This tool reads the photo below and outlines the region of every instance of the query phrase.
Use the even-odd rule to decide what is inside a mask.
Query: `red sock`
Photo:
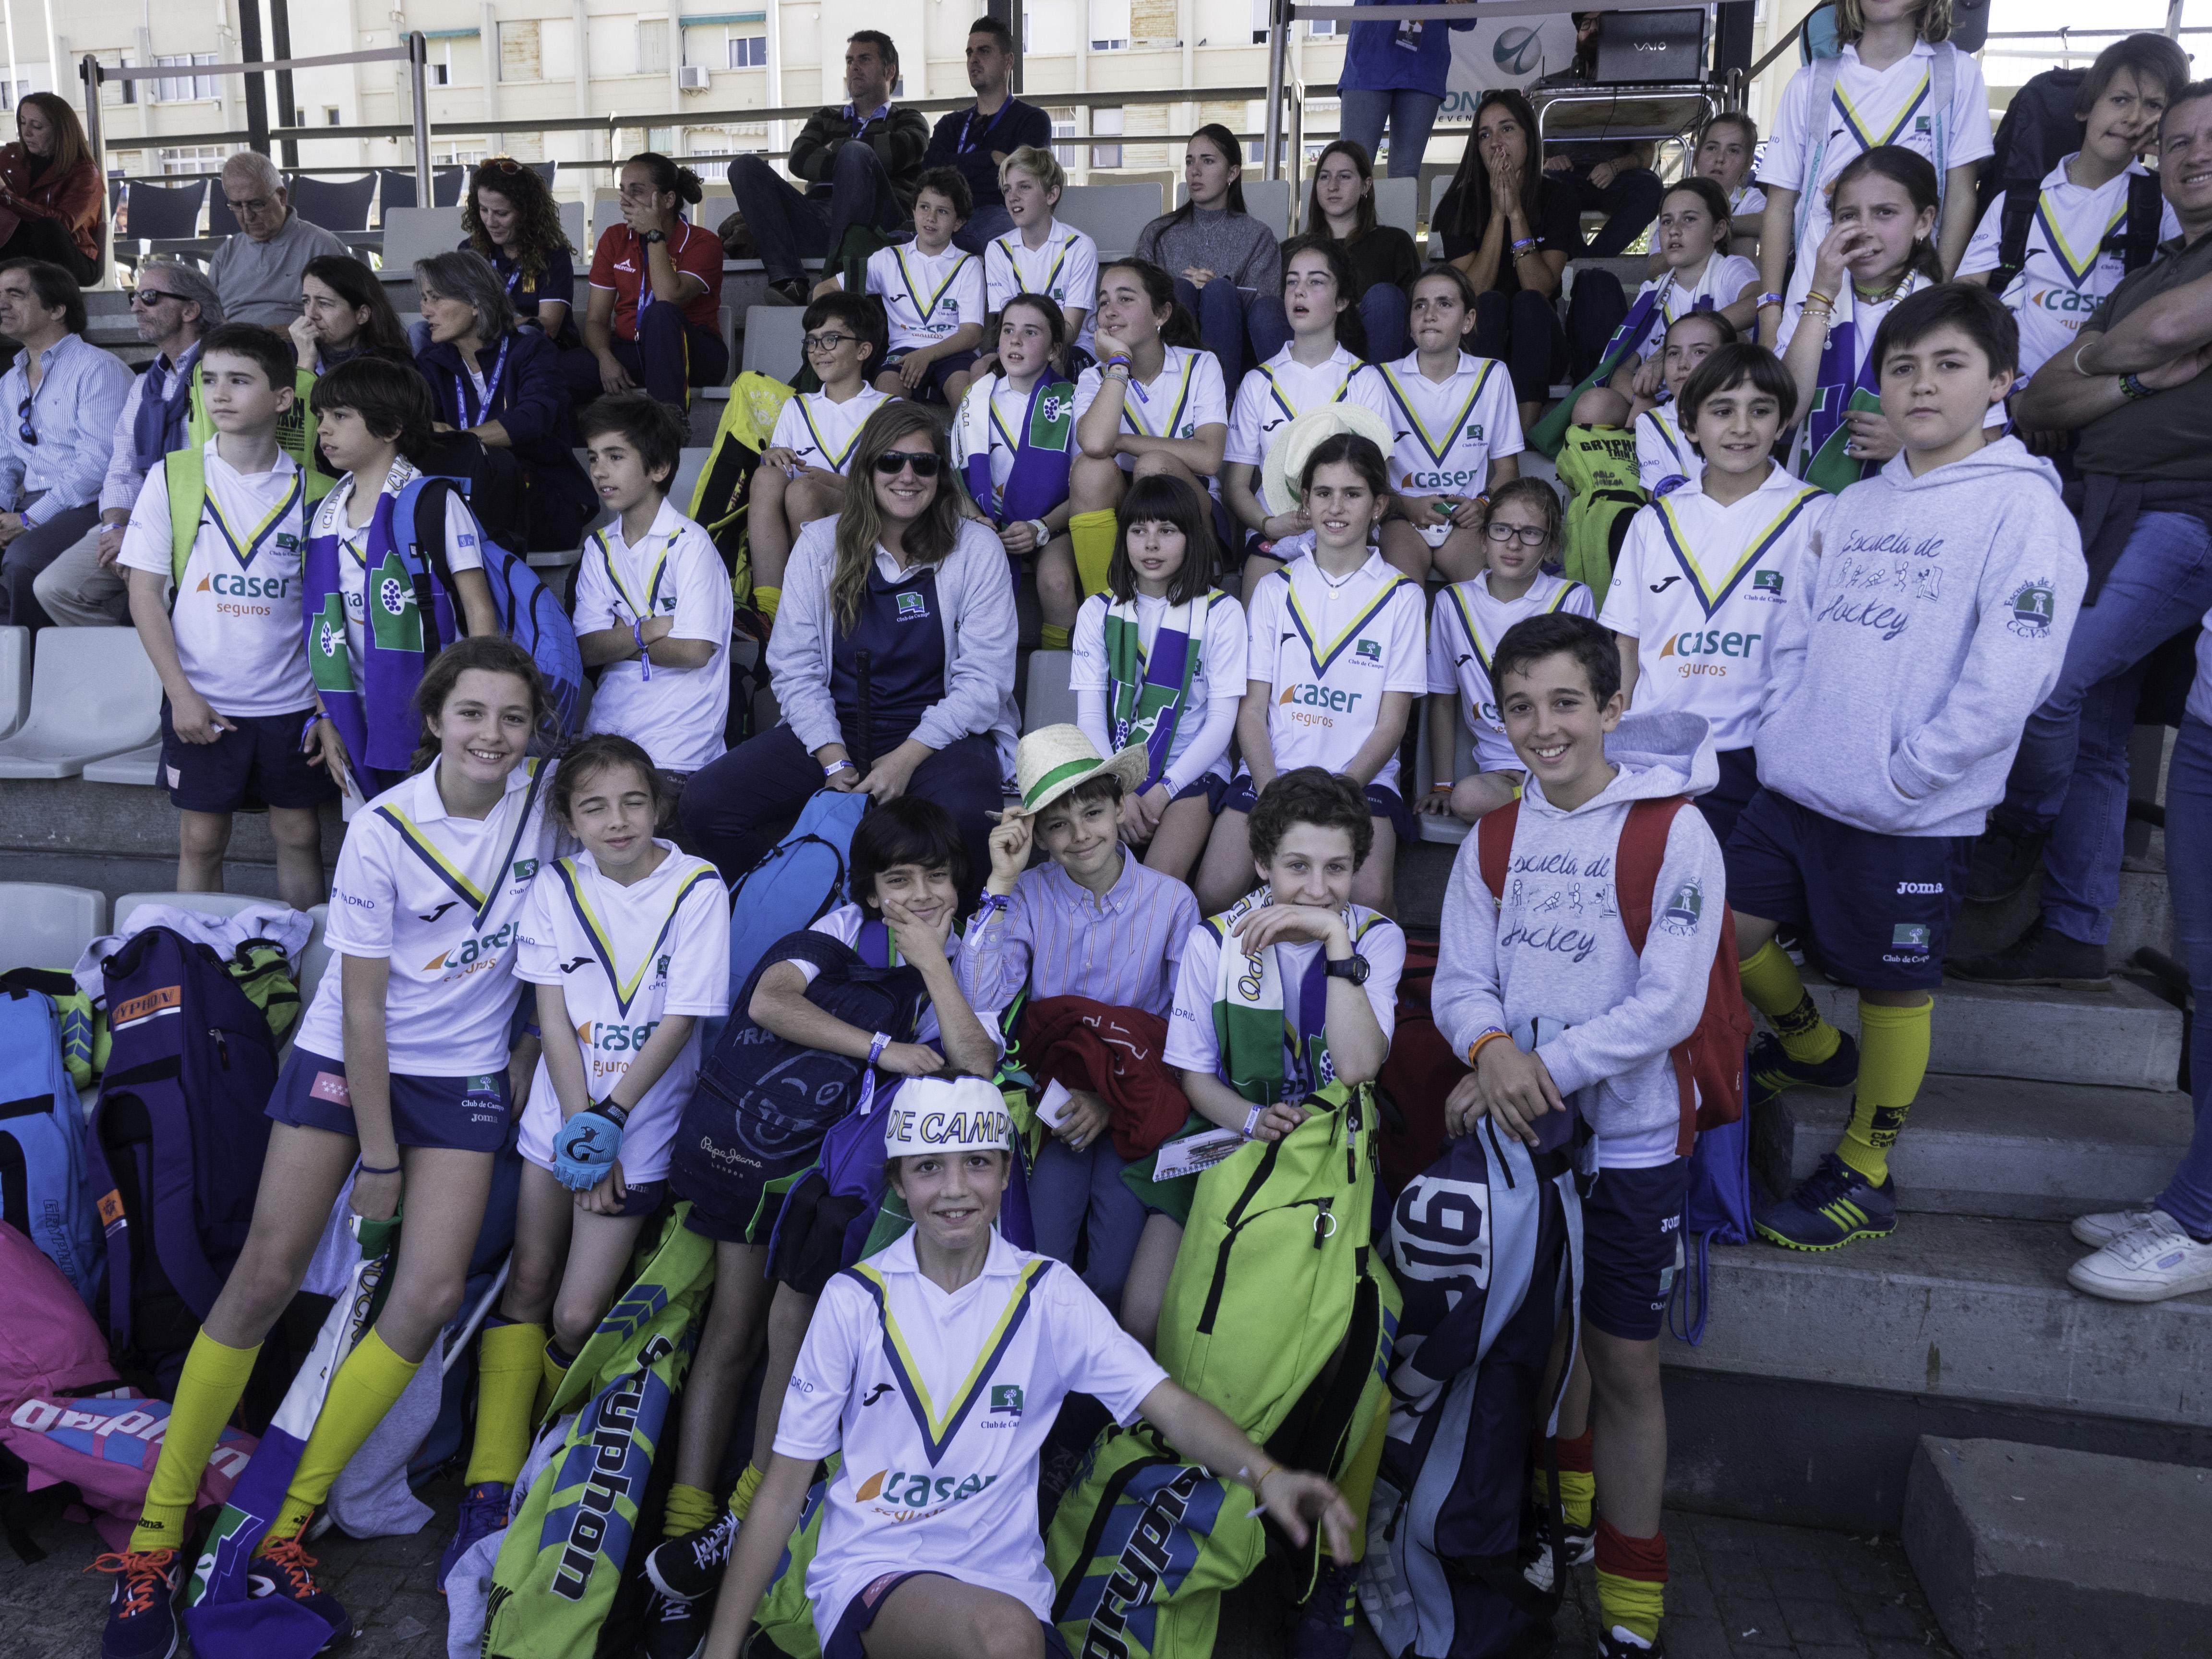
[[[1559,1466],[1562,1473],[1589,1473],[1592,1468],[1592,1430],[1587,1424],[1583,1431],[1572,1438],[1555,1437]]]
[[[1595,1565],[1602,1622],[1607,1629],[1622,1628],[1648,1646],[1655,1642],[1663,1608],[1664,1591],[1668,1576],[1666,1544],[1663,1531],[1645,1538],[1629,1538],[1601,1516],[1595,1528]]]

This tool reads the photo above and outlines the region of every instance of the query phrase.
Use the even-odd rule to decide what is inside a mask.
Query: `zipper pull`
[[[225,1071],[230,1070],[230,1058],[225,1033],[220,1028],[210,1028],[209,1034],[215,1041],[217,1048],[220,1062]]]
[[[1326,1240],[1333,1231],[1331,1209],[1332,1199],[1323,1198],[1317,1202],[1314,1234],[1314,1248],[1318,1251],[1323,1248]]]

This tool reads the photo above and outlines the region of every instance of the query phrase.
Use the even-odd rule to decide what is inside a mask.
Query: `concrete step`
[[[2087,1252],[2056,1222],[1926,1214],[1905,1217],[1894,1235],[1820,1255],[1759,1244],[1714,1249],[1711,1256],[1711,1315],[1701,1346],[1666,1339],[1662,1356],[1668,1366],[1744,1377],[1780,1379],[2073,1417],[2106,1417],[2196,1429],[2212,1420],[2212,1292],[2142,1306],[2081,1296],[2066,1285],[2065,1269]]]
[[[1926,1437],[1919,1441],[1907,1483],[1903,1531],[1905,1553],[1945,1635],[1964,1659],[2075,1659],[2090,1655],[2202,1654],[2212,1650],[2212,1576],[2204,1571],[2208,1536],[2212,1536],[2212,1473],[2200,1468],[1991,1439]]]
[[[1991,987],[1947,978],[1936,997],[1930,1069],[1933,1073],[2159,1090],[2176,1089],[2185,1020],[2180,1011],[2130,978],[2116,975],[2108,992],[2075,992],[2042,988]],[[1806,982],[1824,1017],[1856,1036],[1857,994],[1807,972]]]
[[[2116,965],[2128,963],[2138,950],[2146,946],[2175,957],[2172,914],[2162,862],[2145,868],[2131,859],[2123,869],[2107,945],[2108,959]],[[2010,900],[1993,904],[1966,904],[1954,928],[1949,953],[1955,957],[1999,950],[2020,937],[2039,916],[2042,879],[2039,872],[2026,890]]]
[[[2190,1097],[2177,1092],[1930,1074],[1891,1156],[1901,1207],[1912,1212],[2067,1220],[2085,1212],[2136,1206],[2164,1186],[2191,1138]],[[1753,1164],[1770,1189],[1784,1192],[1809,1174],[1839,1139],[1851,1109],[1849,1091],[1790,1090],[1759,1115],[1753,1126]]]

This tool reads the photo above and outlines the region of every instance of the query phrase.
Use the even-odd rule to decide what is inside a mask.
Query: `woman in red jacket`
[[[33,257],[68,269],[82,285],[98,279],[102,241],[104,206],[101,179],[76,112],[65,100],[51,92],[25,94],[17,106],[18,142],[0,149],[0,260]]]

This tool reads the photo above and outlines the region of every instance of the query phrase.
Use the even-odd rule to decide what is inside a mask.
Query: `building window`
[[[641,19],[636,27],[637,58],[636,72],[641,75],[667,73],[669,67],[668,22],[664,19]]]
[[[337,126],[342,125],[341,117],[341,109],[337,106],[325,106],[325,125]]]
[[[184,149],[164,149],[158,153],[161,173],[165,175],[202,175],[219,173],[229,152],[218,147],[203,146]],[[204,61],[215,61],[211,57]]]
[[[220,83],[217,76],[162,76],[154,82],[157,101],[213,100],[220,96]],[[155,57],[153,66],[160,68],[186,68],[200,64],[213,64],[219,60],[214,52]]]
[[[1054,140],[1053,153],[1064,167],[1083,165],[1084,147],[1079,143],[1067,142],[1075,138],[1078,131],[1075,111],[1065,108],[1053,108],[1048,111]]]
[[[1094,135],[1120,136],[1123,131],[1124,111],[1119,107],[1095,108],[1092,112],[1091,131]],[[1091,145],[1090,166],[1095,169],[1120,168],[1122,165],[1123,147],[1118,143]]]
[[[731,35],[726,41],[726,67],[730,69],[764,68],[768,61],[766,35],[745,36]]]
[[[1338,27],[1336,20],[1310,20],[1308,25],[1309,37],[1326,37],[1336,35]]]

